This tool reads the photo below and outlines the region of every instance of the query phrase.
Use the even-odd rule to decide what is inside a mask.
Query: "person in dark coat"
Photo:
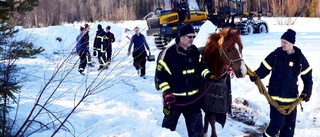
[[[182,23],[184,21],[185,17],[188,17],[189,20],[190,18],[188,4],[184,1],[186,0],[180,0],[180,2],[177,7],[178,8],[179,22],[180,23]]]
[[[107,64],[108,66],[111,62],[112,50],[112,43],[115,42],[115,38],[113,33],[110,32],[111,27],[109,26],[107,26],[106,29],[107,43],[107,48],[106,50],[107,56],[106,60],[107,58]]]
[[[84,37],[83,35],[84,39],[84,42],[83,43],[86,47],[87,45],[88,52],[90,54],[87,54],[88,61],[87,59],[88,62],[87,62],[90,67],[94,67],[94,66],[91,61],[91,57],[92,59],[91,54],[89,48],[89,38],[90,40],[89,34],[90,26],[87,24],[85,24]]]
[[[151,52],[148,44],[144,35],[140,33],[140,31],[139,27],[135,27],[134,32],[135,30],[135,35],[131,38],[129,46],[127,55],[129,56],[131,53],[131,49],[133,44],[134,45],[132,55],[133,59],[134,57],[133,64],[133,65],[137,71],[138,75],[143,78],[147,78],[145,77],[146,71],[145,73],[146,67],[145,68],[146,63],[146,59],[147,55],[146,48],[149,52],[149,56],[151,53]]]
[[[98,52],[98,56],[99,66],[98,70],[107,69],[108,67],[106,61],[107,61],[106,58],[105,53],[106,55],[107,43],[107,35],[105,31],[103,30],[101,25],[99,23],[98,25],[98,30],[97,30],[94,42],[94,49]]]
[[[197,47],[192,44],[195,37],[195,33],[193,27],[187,23],[186,25],[182,26],[179,33],[179,37],[176,38],[176,42],[163,51],[156,68],[158,73],[157,76],[159,87],[162,92],[164,108],[163,107],[164,118],[162,123],[162,127],[170,129],[172,131],[176,130],[177,123],[180,116],[182,113],[185,118],[187,128],[189,137],[202,137],[204,133],[203,132],[202,116],[200,106],[200,100],[196,100],[200,95],[200,91],[199,93],[201,77],[209,80],[212,75],[205,65],[202,61],[201,55]],[[187,105],[177,106],[174,104],[189,104]]]
[[[313,80],[312,79],[312,69],[309,64],[306,58],[298,47],[294,46],[296,38],[296,33],[293,29],[288,29],[281,37],[281,47],[279,47],[269,54],[262,62],[259,68],[255,72],[257,76],[263,79],[271,72],[268,89],[269,95],[280,105],[288,105],[292,103],[296,100],[299,95],[298,86],[298,77],[300,76],[303,82],[304,87],[300,96],[303,97],[305,102],[309,101],[312,91]],[[277,135],[280,131],[280,137],[293,137],[296,123],[297,109],[293,110],[289,115],[284,115],[277,110],[274,106],[270,105],[270,122],[265,131],[264,132],[263,136],[268,137]],[[254,77],[250,77],[250,81],[254,81],[258,78]]]
[[[84,27],[80,27],[80,33],[77,37],[76,39],[77,43],[76,47],[76,51],[80,58],[80,64],[79,62],[78,72],[83,75],[84,75],[84,71],[86,67],[88,60],[88,55],[89,53],[88,48],[84,43],[85,39],[84,35],[85,31],[85,28]]]

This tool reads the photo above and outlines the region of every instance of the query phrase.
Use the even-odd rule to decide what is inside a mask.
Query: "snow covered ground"
[[[126,56],[129,40],[126,36],[131,37],[133,32],[124,33],[125,27],[131,30],[138,25],[144,35],[147,28],[146,21],[126,21],[117,23],[105,22],[100,22],[104,29],[109,24],[117,40],[113,45],[113,61],[109,69],[100,73],[97,71],[98,63],[95,68],[86,68],[87,76],[80,75],[77,70],[78,64],[78,55],[69,53],[74,52],[76,37],[79,33],[79,27],[84,23],[67,24],[59,26],[52,26],[45,28],[20,29],[17,39],[25,39],[45,48],[45,52],[34,59],[20,59],[17,63],[24,68],[20,76],[23,81],[23,86],[19,101],[20,105],[18,109],[17,124],[22,124],[29,113],[41,91],[45,88],[35,112],[39,111],[41,106],[45,106],[52,114],[43,110],[35,120],[45,123],[54,120],[52,113],[62,121],[66,114],[85,96],[84,100],[70,117],[62,129],[55,136],[59,137],[64,136],[69,137],[73,136],[84,137],[188,137],[183,116],[181,116],[176,131],[172,132],[161,127],[163,117],[161,91],[155,90],[153,81],[156,62],[147,62],[147,78],[143,79],[138,76],[132,64],[132,56]],[[298,112],[295,136],[300,137],[306,137],[319,136],[320,130],[320,102],[319,97],[320,65],[319,61],[320,49],[320,18],[298,18],[293,26],[277,26],[275,18],[264,18],[269,24],[269,33],[263,34],[255,34],[247,36],[241,36],[244,47],[243,52],[245,63],[254,71],[267,55],[276,48],[280,46],[280,37],[289,27],[297,32],[295,45],[300,48],[313,68],[313,93],[309,102],[302,102],[305,111],[301,112],[299,107]],[[249,101],[249,106],[243,108],[248,110],[247,114],[256,125],[250,126],[228,118],[224,128],[216,124],[218,136],[229,137],[247,135],[246,130],[250,129],[255,130],[259,126],[265,126],[269,121],[269,106],[266,99],[258,91],[257,87],[251,83],[248,76],[242,79],[232,78],[232,85],[233,105],[241,108],[241,100]],[[208,35],[216,29],[210,22],[205,22],[195,40],[197,46],[203,46]],[[46,130],[32,134],[31,137],[46,136],[51,136],[56,125],[48,124],[51,130]],[[90,23],[91,27],[90,34],[90,46],[92,46],[98,23]],[[156,57],[159,51],[155,46],[152,37],[146,37],[152,52]],[[269,76],[262,81],[267,85]],[[56,41],[57,37],[63,38],[61,42]],[[304,85],[300,80],[300,91]],[[97,58],[93,58],[93,62],[97,62]],[[33,123],[33,127],[40,126]],[[12,112],[10,117],[15,117]],[[51,80],[50,84],[46,83]]]

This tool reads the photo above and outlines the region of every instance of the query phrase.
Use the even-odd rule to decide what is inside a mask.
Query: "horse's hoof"
[[[208,133],[205,133],[203,137],[208,137]]]

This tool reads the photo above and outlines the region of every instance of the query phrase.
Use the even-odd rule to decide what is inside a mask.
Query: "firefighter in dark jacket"
[[[309,101],[312,91],[313,80],[312,79],[312,70],[307,60],[298,47],[294,46],[296,37],[295,39],[296,32],[292,29],[288,29],[281,37],[281,47],[279,47],[269,54],[262,62],[259,68],[255,72],[261,79],[265,78],[271,71],[271,75],[269,81],[268,91],[270,96],[280,105],[287,105],[292,103],[296,100],[299,95],[298,86],[298,78],[300,74],[304,86],[302,92],[300,96],[304,97],[305,102]],[[293,137],[295,128],[297,109],[293,111],[288,115],[284,115],[278,111],[274,106],[270,105],[270,122],[265,131],[263,136],[268,137],[277,135],[280,131],[280,137]],[[250,77],[251,81],[255,81],[257,77]]]
[[[143,78],[147,78],[145,77],[146,71],[145,73],[146,68],[145,67],[146,63],[146,59],[147,55],[146,48],[149,52],[149,56],[151,53],[151,52],[148,44],[144,35],[140,33],[140,31],[139,27],[134,27],[135,35],[133,35],[130,41],[130,42],[127,55],[129,56],[131,53],[131,48],[133,44],[134,46],[132,53],[132,57],[134,58],[133,63],[133,65],[137,71],[138,75]]]
[[[89,50],[89,38],[90,40],[89,34],[90,26],[87,24],[85,24],[85,28],[83,37],[84,39],[83,44],[87,47],[88,51],[87,57],[88,61],[87,59],[88,62],[87,62],[90,67],[94,67],[94,66],[91,61],[91,54]]]
[[[188,4],[184,1],[186,0],[180,0],[180,2],[177,7],[178,8],[179,22],[180,23],[182,23],[184,21],[185,17],[188,17],[189,20],[190,18]]]
[[[112,43],[115,42],[115,38],[113,33],[110,32],[111,27],[109,26],[107,26],[106,29],[107,43],[107,48],[106,50],[107,56],[106,60],[107,58],[107,64],[108,66],[111,62],[112,50]]]
[[[206,78],[210,78],[211,74],[202,62],[202,58],[200,53],[196,46],[192,44],[195,37],[194,29],[191,25],[187,24],[181,27],[178,38],[176,38],[176,43],[172,45],[165,49],[160,57],[157,67],[158,74],[157,75],[159,86],[162,92],[164,106],[163,110],[164,116],[162,127],[168,128],[172,131],[176,130],[177,123],[181,113],[184,115],[188,132],[188,137],[198,137],[203,136],[203,131],[202,116],[200,106],[200,101],[196,100],[200,95],[199,90],[200,86],[200,82],[201,76]],[[186,105],[178,106],[174,104],[188,104]]]
[[[105,57],[107,46],[107,35],[105,31],[103,30],[101,25],[99,23],[98,27],[98,31],[97,29],[96,36],[94,42],[94,48],[98,53],[99,66],[98,70],[107,69],[106,56]]]

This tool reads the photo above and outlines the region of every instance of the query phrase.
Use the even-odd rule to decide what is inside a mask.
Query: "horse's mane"
[[[209,45],[215,45],[220,47],[218,48],[221,48],[223,41],[224,43],[224,45],[231,45],[234,41],[239,44],[243,44],[241,43],[240,32],[241,31],[235,30],[231,29],[233,28],[226,27],[228,28],[219,28],[217,32],[213,33],[211,33],[207,41],[206,46]],[[224,39],[219,39],[222,38]],[[226,41],[227,40],[229,41]],[[219,45],[216,45],[217,44]]]

